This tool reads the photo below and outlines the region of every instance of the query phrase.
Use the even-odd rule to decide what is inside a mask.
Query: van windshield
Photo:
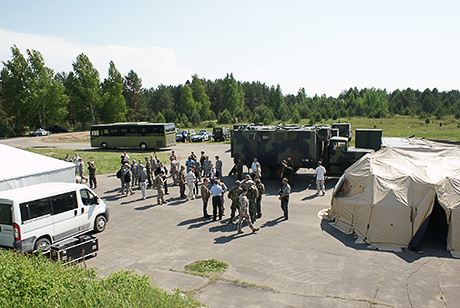
[[[0,224],[8,225],[12,225],[12,216],[11,205],[9,204],[1,204],[0,202]]]

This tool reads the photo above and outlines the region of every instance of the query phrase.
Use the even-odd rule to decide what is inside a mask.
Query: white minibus
[[[47,251],[53,242],[90,231],[102,232],[105,228],[109,218],[109,210],[105,203],[90,189],[85,185],[70,183],[45,183],[8,190],[0,192],[0,246],[13,247],[21,251],[26,252],[42,249]]]

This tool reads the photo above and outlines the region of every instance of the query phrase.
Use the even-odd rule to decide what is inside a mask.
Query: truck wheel
[[[96,217],[94,225],[94,231],[99,233],[104,231],[106,227],[107,220],[104,215],[100,215]]]
[[[39,250],[46,251],[50,249],[51,245],[51,244],[50,240],[46,237],[42,237],[37,240],[35,244],[35,250]]]
[[[271,177],[272,175],[272,169],[271,167],[263,166],[262,167],[261,174],[262,178],[267,179]]]

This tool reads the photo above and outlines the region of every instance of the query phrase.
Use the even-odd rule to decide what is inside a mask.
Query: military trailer
[[[282,161],[291,156],[295,169],[302,168],[315,168],[321,159],[329,174],[340,174],[347,168],[364,155],[372,151],[371,149],[353,148],[349,147],[349,141],[348,137],[332,136],[332,128],[328,125],[321,125],[301,126],[297,125],[271,126],[249,125],[245,127],[234,129],[232,133],[231,152],[232,157],[240,157],[245,165],[249,166],[256,157],[262,166],[262,177],[269,177],[272,175],[279,174]]]
[[[332,126],[332,130],[337,129],[338,131],[338,136],[341,137],[346,137],[350,142],[352,139],[352,135],[351,124],[349,123],[333,123]]]

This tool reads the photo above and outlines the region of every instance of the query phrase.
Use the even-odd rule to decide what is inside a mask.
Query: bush
[[[234,123],[234,120],[232,116],[228,110],[226,108],[224,111],[219,114],[217,123],[220,124],[230,124]]]
[[[426,117],[425,119],[425,123],[428,124],[430,124],[431,120],[430,122],[430,117]]]
[[[151,286],[148,276],[140,276],[132,272],[123,271],[114,273],[104,279],[98,278],[95,270],[87,270],[80,266],[64,266],[59,263],[51,262],[43,256],[27,256],[8,250],[0,250],[0,257],[0,303],[1,307],[132,307],[196,307],[201,305],[191,298],[178,292],[171,294],[159,288]]]

